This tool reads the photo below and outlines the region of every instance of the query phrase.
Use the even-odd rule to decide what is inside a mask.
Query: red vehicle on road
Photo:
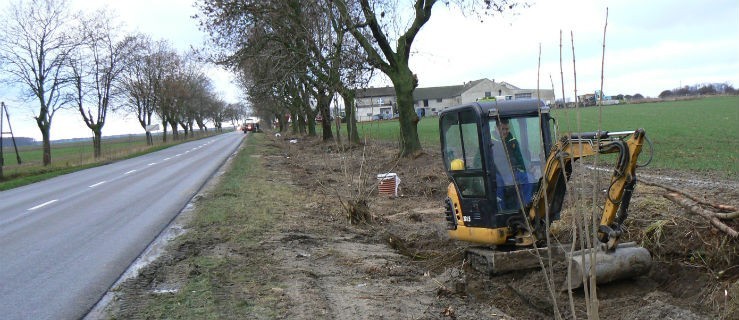
[[[241,129],[244,133],[251,132],[259,132],[259,127],[258,123],[255,123],[249,122],[242,125]]]

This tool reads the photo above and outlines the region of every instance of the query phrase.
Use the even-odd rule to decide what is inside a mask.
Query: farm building
[[[535,98],[537,94],[537,89],[522,89],[506,82],[498,82],[488,79],[481,79],[468,82],[461,85],[436,87],[416,88],[414,92],[414,102],[416,110],[426,115],[434,115],[446,108],[465,103],[476,101],[480,99],[494,97],[507,100],[527,98]],[[357,121],[368,121],[380,117],[397,113],[394,87],[386,86],[386,87],[358,89],[356,95]],[[554,92],[550,90],[539,90],[540,98],[548,103],[554,100]]]

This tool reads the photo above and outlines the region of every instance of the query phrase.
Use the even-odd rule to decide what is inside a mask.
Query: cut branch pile
[[[647,185],[659,187],[669,191],[671,191],[663,196],[686,209],[690,212],[701,216],[708,220],[716,228],[734,238],[739,238],[739,233],[731,227],[720,220],[731,220],[739,218],[739,213],[734,206],[722,204],[718,204],[699,199],[691,194],[685,191],[669,186],[641,179],[640,181]],[[701,206],[711,207],[719,212],[710,211],[705,209]]]
[[[739,217],[739,213],[735,207],[729,205],[721,204],[717,204],[709,202],[699,199],[691,194],[687,192],[665,185],[649,181],[642,178],[640,182],[647,185],[659,187],[665,189],[674,193],[677,193],[694,201],[699,204],[712,207],[719,211],[719,213],[715,213],[719,218],[724,219],[734,219]],[[720,213],[730,213],[732,214],[723,215]]]
[[[719,220],[720,215],[727,215],[725,214],[717,213],[706,210],[701,207],[695,202],[674,192],[666,193],[665,197],[676,203],[684,208],[689,210],[692,213],[697,214],[709,220],[712,225],[723,232],[734,238],[739,238],[739,232],[733,229]],[[734,213],[735,218],[736,218],[736,213]]]

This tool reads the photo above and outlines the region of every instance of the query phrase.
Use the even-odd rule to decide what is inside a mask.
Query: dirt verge
[[[249,179],[248,183],[235,183],[206,197],[221,204],[232,204],[233,208],[215,208],[213,203],[201,203],[189,233],[176,241],[165,255],[122,288],[120,298],[110,316],[117,318],[150,318],[173,317],[191,318],[322,319],[552,319],[556,311],[565,318],[588,317],[583,290],[574,290],[571,304],[566,291],[556,291],[552,299],[540,270],[515,272],[491,278],[471,271],[465,264],[463,252],[469,244],[450,240],[446,234],[442,205],[448,180],[441,168],[438,151],[428,150],[417,159],[397,161],[393,145],[376,143],[346,149],[308,139],[285,137],[260,134],[261,138],[248,141],[259,146],[241,156],[251,159],[250,166],[235,166],[234,170],[252,170],[227,180]],[[636,190],[624,240],[638,241],[650,250],[655,260],[649,275],[598,287],[599,316],[608,319],[703,318],[737,319],[739,312],[739,242],[718,232],[699,216],[692,215],[663,197],[664,189],[641,185]],[[680,185],[706,200],[739,206],[739,194],[732,182],[713,177],[711,189],[695,184]],[[341,204],[353,199],[365,200],[372,221],[350,226]],[[376,173],[397,172],[401,180],[399,197],[379,196],[376,187]],[[591,192],[594,181],[592,173],[575,172],[572,192]],[[688,172],[670,172],[674,177],[691,180],[707,180]],[[555,230],[555,236],[567,239],[566,224]],[[563,213],[563,221],[576,210],[571,202]],[[665,176],[664,172],[646,169],[645,174]],[[737,221],[728,222],[737,229]]]

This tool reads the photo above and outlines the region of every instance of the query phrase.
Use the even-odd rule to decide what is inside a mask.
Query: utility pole
[[[0,178],[4,177],[3,176],[4,157],[3,154],[3,135],[10,134],[13,144],[16,155],[17,165],[22,163],[18,150],[17,145],[12,132],[12,127],[10,123],[9,114],[6,106],[4,102],[0,102]],[[4,131],[3,126],[3,122],[7,119],[8,126],[8,132]]]

